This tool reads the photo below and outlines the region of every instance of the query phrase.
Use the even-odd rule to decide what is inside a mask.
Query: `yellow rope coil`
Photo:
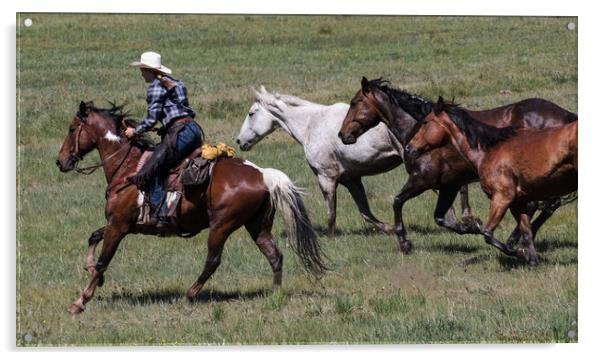
[[[202,147],[202,155],[201,153],[202,158],[208,160],[212,160],[218,157],[218,156],[230,158],[235,156],[235,152],[234,148],[223,143],[218,143],[217,145],[203,144]]]

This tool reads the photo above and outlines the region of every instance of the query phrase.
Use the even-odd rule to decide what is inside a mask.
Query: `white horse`
[[[386,172],[402,164],[402,148],[383,123],[370,130],[353,145],[344,145],[337,136],[339,130],[349,108],[348,104],[339,103],[328,106],[310,102],[294,96],[268,93],[262,85],[259,91],[254,90],[256,98],[246,117],[236,141],[243,151],[248,151],[258,142],[277,128],[281,128],[303,146],[307,162],[316,176],[327,205],[328,223],[328,234],[334,236],[336,224],[336,189],[339,183],[349,190],[363,218],[385,232],[390,233],[393,227],[377,219],[370,210],[361,178],[367,176]]]

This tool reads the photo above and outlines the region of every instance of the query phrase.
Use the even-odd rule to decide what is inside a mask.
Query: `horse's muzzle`
[[[339,131],[338,136],[345,145],[355,144],[357,141],[357,139],[354,135],[350,134],[346,135],[348,136],[344,136],[342,132],[340,132]]]
[[[404,148],[404,150],[406,153],[408,155],[412,157],[416,157],[420,155],[420,151],[409,144]]]
[[[75,167],[75,165],[78,160],[77,158],[73,156],[69,156],[66,160],[67,161],[63,162],[59,159],[57,159],[55,163],[61,172],[67,172],[72,171]]]
[[[237,137],[236,142],[239,146],[242,151],[249,151],[251,147],[251,145],[247,142],[240,143],[242,142]]]

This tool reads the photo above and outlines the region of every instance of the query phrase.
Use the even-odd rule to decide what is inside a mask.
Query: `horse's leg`
[[[363,218],[368,222],[374,225],[382,231],[386,233],[391,233],[394,228],[390,225],[382,222],[374,216],[370,209],[367,199],[364,187],[360,177],[346,181],[340,183],[345,186],[351,194]]]
[[[90,236],[88,240],[88,247],[86,255],[86,263],[85,268],[92,276],[95,265],[94,260],[94,256],[96,248],[99,242],[103,240],[105,228],[104,226],[93,232]],[[101,287],[104,283],[104,275],[101,275],[98,282],[98,286]]]
[[[512,197],[507,197],[498,193],[496,193],[491,200],[488,220],[483,233],[486,242],[501,251],[510,256],[515,256],[517,255],[516,251],[508,249],[508,247],[504,244],[495,239],[493,233],[503,218],[512,201]]]
[[[211,227],[208,238],[208,252],[203,271],[195,282],[186,293],[186,296],[188,300],[192,301],[196,295],[200,292],[206,282],[215,271],[220,264],[221,260],[221,256],[225,242],[230,234],[235,229],[229,224],[223,224],[223,223]]]
[[[459,223],[456,216],[454,207],[450,205],[449,208],[445,214],[445,218],[448,223],[453,223],[457,224]],[[433,191],[437,194],[437,195],[439,199],[439,192],[434,190]]]
[[[531,225],[531,229],[533,238],[534,240],[537,233],[541,227],[553,214],[561,205],[561,198],[556,198],[546,201],[543,209],[536,219],[535,219]]]
[[[468,224],[449,221],[445,216],[453,206],[452,206],[459,189],[454,187],[455,188],[448,188],[440,189],[434,216],[435,221],[438,225],[449,229],[459,234],[481,234],[481,229],[473,222]]]
[[[509,249],[514,249],[517,243],[521,238],[520,220],[520,216],[518,214],[515,218],[517,224],[515,228],[507,240],[506,244]],[[531,217],[533,216],[537,209],[537,204],[534,202],[528,202],[525,208],[526,213]],[[514,212],[513,215],[514,216]]]
[[[336,194],[337,182],[333,179],[322,175],[318,175],[318,181],[327,206],[328,228],[328,237],[335,237],[336,225],[336,209],[337,205],[336,200]]]
[[[422,181],[422,177],[410,176],[400,192],[394,197],[393,207],[395,223],[395,234],[397,235],[401,251],[408,253],[411,251],[412,245],[410,241],[406,239],[406,230],[403,222],[402,209],[406,201],[419,195],[431,187]]]
[[[95,265],[94,260],[94,254],[98,243],[103,240],[104,231],[106,230],[104,226],[91,233],[91,234],[88,240],[88,247],[86,255],[86,263],[85,268],[91,275]]]
[[[553,214],[561,205],[561,198],[556,198],[544,202],[543,209],[535,220],[531,224],[532,237],[534,240],[537,233],[541,227]],[[518,224],[512,233],[509,238],[507,242],[508,247],[514,248],[516,244],[520,238],[520,231]],[[537,209],[537,202],[529,202],[527,206],[526,214],[531,218],[532,218]],[[519,221],[517,218],[517,225]]]
[[[464,223],[473,223],[477,221],[481,222],[473,216],[471,208],[469,203],[469,199],[468,184],[465,184],[459,189],[460,195],[462,214],[462,219]]]
[[[523,240],[522,243],[527,249],[517,249],[517,254],[524,259],[528,261],[531,266],[539,265],[539,256],[533,244],[533,233],[531,225],[531,216],[529,213],[530,209],[528,205],[514,205],[509,208],[517,223],[521,236]]]
[[[117,249],[120,242],[126,234],[128,226],[127,225],[119,226],[112,224],[106,226],[103,236],[104,240],[102,250],[97,262],[95,266],[92,270],[90,278],[88,283],[77,300],[70,305],[69,312],[75,314],[83,312],[85,308],[85,304],[91,299],[99,282],[107,268]]]
[[[517,205],[513,205],[510,209],[514,217],[517,221],[518,225],[522,238],[522,243],[526,250],[528,255],[524,254],[523,249],[520,249],[516,252],[528,261],[530,266],[535,266],[539,264],[539,257],[534,247],[533,240],[533,235],[530,221],[531,217],[528,213],[528,206],[524,205],[523,206]]]
[[[271,231],[274,215],[274,211],[270,209],[267,205],[259,214],[256,218],[248,222],[245,226],[247,230],[255,242],[262,254],[268,259],[273,271],[273,287],[274,291],[278,290],[281,286],[282,276],[283,256],[277,247],[273,238]]]

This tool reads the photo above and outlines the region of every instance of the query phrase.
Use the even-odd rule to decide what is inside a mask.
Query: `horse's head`
[[[74,169],[78,161],[91,151],[96,148],[102,151],[105,146],[113,146],[113,144],[122,142],[123,138],[117,135],[123,130],[123,122],[127,114],[122,113],[123,106],[116,106],[114,103],[110,109],[97,109],[91,101],[86,103],[82,101],[77,112],[69,125],[69,129],[59,153],[56,163],[60,170],[64,172],[70,171]]]
[[[356,142],[359,137],[370,129],[378,125],[381,121],[386,122],[387,118],[390,114],[385,104],[389,104],[389,97],[373,83],[378,80],[369,81],[363,76],[361,83],[362,87],[353,98],[350,103],[350,107],[344,120],[338,135],[344,144],[352,144]]]
[[[96,140],[94,135],[90,128],[89,122],[89,115],[93,106],[92,102],[86,103],[82,101],[78,110],[71,122],[56,161],[56,164],[62,172],[67,172],[73,170],[78,161],[80,160],[88,153],[96,147]]]
[[[450,136],[449,132],[444,124],[445,119],[446,120],[450,121],[447,114],[443,109],[446,105],[443,99],[440,97],[434,109],[424,119],[422,124],[411,140],[406,146],[405,151],[411,156],[418,156],[432,149],[446,145],[450,141]]]
[[[277,118],[273,114],[275,109],[270,109],[278,106],[277,103],[279,100],[277,95],[269,94],[262,85],[259,91],[253,90],[256,96],[254,102],[250,108],[246,117],[241,127],[240,132],[236,140],[242,151],[249,151],[255,144],[275,130],[278,126]]]

